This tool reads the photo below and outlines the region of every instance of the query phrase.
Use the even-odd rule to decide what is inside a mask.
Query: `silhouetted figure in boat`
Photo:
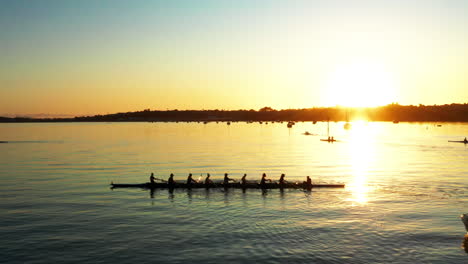
[[[284,179],[285,175],[286,174],[281,174],[279,181],[280,188],[281,187],[283,187],[286,182]]]
[[[152,184],[156,184],[155,179],[157,178],[154,177],[154,173],[151,173],[150,179],[150,183]]]
[[[242,178],[241,179],[241,184],[242,186],[246,186],[247,182],[246,178],[247,174],[244,174]]]
[[[308,175],[306,181],[303,182],[305,188],[311,188],[312,186],[312,184],[311,179]]]
[[[466,137],[465,136],[464,143],[468,143],[468,141]]]
[[[207,186],[206,187],[212,186],[210,185],[213,185],[213,182],[210,178],[210,174],[208,172],[206,179],[205,177],[205,182],[203,183]]]
[[[174,187],[175,183],[174,178],[174,174],[171,173],[169,178],[168,179],[168,186],[171,187],[169,188]]]
[[[190,173],[187,179],[187,183],[186,181],[187,185],[191,186],[190,185],[193,183],[198,183],[192,178],[192,174]]]
[[[227,173],[224,174],[223,185],[227,186],[229,183],[229,181],[234,181],[233,179],[229,178]]]
[[[271,183],[271,179],[267,179],[266,176],[265,172],[264,174],[263,172],[262,177],[260,183],[260,187],[263,188],[267,187],[266,186],[266,181],[270,181]]]

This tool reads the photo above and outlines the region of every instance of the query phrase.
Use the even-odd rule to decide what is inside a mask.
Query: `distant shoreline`
[[[18,117],[13,118],[5,117],[0,117],[0,123],[38,123],[47,122],[51,123],[64,122],[221,122],[225,121],[236,122],[285,122],[292,121],[299,122],[303,121],[318,122],[329,121],[336,122],[357,119],[372,121],[397,122],[468,122],[468,104],[456,104],[427,106],[423,105],[415,106],[411,105],[407,106],[396,104],[392,104],[384,106],[365,108],[330,107],[299,109],[291,109],[277,110],[267,107],[258,110],[169,110],[163,111],[146,109],[142,111],[119,113],[105,115],[85,116],[70,118],[40,118]]]
[[[4,121],[0,121],[0,124],[29,123],[206,123],[204,124],[213,123],[258,123],[286,123],[291,121],[283,120],[258,120],[254,121],[238,120],[212,120],[208,121],[204,120],[150,120],[129,120],[107,121],[94,121],[58,120],[35,119],[33,120],[24,120]],[[397,124],[400,123],[461,123],[468,123],[468,121],[454,121],[432,120],[423,120],[401,121],[396,122],[388,120],[364,120],[368,122],[392,122]],[[303,122],[327,122],[327,120],[295,120],[296,123]],[[363,121],[363,120],[330,120],[330,122],[348,122]]]

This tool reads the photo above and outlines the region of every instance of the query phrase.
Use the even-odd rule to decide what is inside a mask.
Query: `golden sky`
[[[401,104],[429,104],[468,103],[468,2],[452,0],[440,1],[348,1],[265,1],[84,1],[71,2],[65,1],[5,1],[0,4],[0,55],[0,115],[31,114],[45,113],[78,115],[111,113],[149,109],[258,109],[266,105],[277,109],[340,105],[355,106],[372,106],[397,102]]]

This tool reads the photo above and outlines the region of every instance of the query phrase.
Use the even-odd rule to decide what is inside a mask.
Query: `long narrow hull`
[[[339,140],[335,140],[333,139],[334,140],[329,139],[331,140],[327,139],[320,139],[320,141],[331,142],[336,142]]]
[[[448,142],[457,143],[461,143],[468,144],[468,141],[453,141],[449,140]]]
[[[281,185],[277,183],[269,183],[262,185],[255,183],[250,183],[243,185],[239,183],[232,183],[225,185],[220,183],[216,183],[207,185],[200,183],[193,184],[177,183],[174,185],[170,185],[166,183],[161,183],[125,184],[113,184],[112,182],[111,187],[114,188],[133,188],[156,189],[187,188],[226,188],[249,189],[282,189],[280,188],[289,189],[299,189],[322,188],[343,188],[346,186],[343,184],[312,184],[310,185],[302,183],[288,183]]]

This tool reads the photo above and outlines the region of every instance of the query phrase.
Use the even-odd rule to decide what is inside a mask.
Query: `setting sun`
[[[357,63],[353,63],[340,65],[330,72],[325,81],[326,101],[329,106],[336,105],[354,107],[368,107],[385,105],[396,101],[396,83],[395,79],[390,72],[380,65],[375,63],[368,63],[361,62]]]

